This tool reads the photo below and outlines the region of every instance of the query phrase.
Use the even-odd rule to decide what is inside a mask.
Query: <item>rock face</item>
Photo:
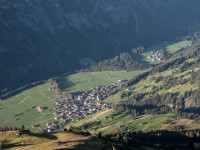
[[[82,61],[85,57],[92,61],[97,61],[115,56],[125,50],[129,50],[136,46],[142,45],[147,46],[153,43],[164,40],[171,40],[186,35],[189,27],[193,26],[200,21],[199,15],[200,11],[199,7],[200,1],[196,0],[188,1],[190,0],[11,0],[1,0],[0,5],[0,89],[7,87],[14,87],[22,85],[26,83],[39,80],[44,79],[61,74],[70,70],[76,69],[82,67]]]

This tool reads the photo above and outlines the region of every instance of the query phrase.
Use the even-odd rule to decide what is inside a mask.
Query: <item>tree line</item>
[[[24,128],[26,127],[23,125],[20,126],[22,127],[16,127],[6,126],[3,128],[4,127],[0,127],[0,132],[13,131],[17,131],[17,130],[21,131],[25,131],[30,132],[30,130]]]

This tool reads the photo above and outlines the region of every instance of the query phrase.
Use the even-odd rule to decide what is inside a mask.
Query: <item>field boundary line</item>
[[[20,104],[26,101],[29,97],[24,98],[21,102],[20,102],[16,104],[13,105],[0,107],[0,109],[5,108],[7,108],[15,106]]]

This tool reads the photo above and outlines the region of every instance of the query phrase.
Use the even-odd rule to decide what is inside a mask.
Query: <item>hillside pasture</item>
[[[51,90],[47,89],[51,87],[48,83],[40,85],[39,85],[28,90],[26,90],[16,95],[2,101],[0,101],[0,127],[10,126],[13,127],[20,127],[21,125],[25,125],[25,127],[30,127],[35,124],[37,124],[41,122],[41,129],[43,126],[44,128],[46,123],[45,120],[48,121],[49,119],[53,119],[53,114],[52,114],[55,103],[52,99],[55,98],[56,92]],[[37,106],[43,106],[47,108],[47,109],[42,112],[38,112],[35,107]],[[14,115],[19,115],[15,118]],[[49,113],[48,109],[49,110],[51,111]]]
[[[181,50],[181,49],[191,45],[192,43],[193,42],[189,40],[187,41],[182,41],[175,43],[172,44],[167,46],[166,49],[167,52],[171,54],[175,53],[176,51]]]
[[[162,128],[164,129],[170,126],[170,123],[166,122],[169,120],[175,120],[176,125],[182,124],[177,122],[180,122],[175,115],[171,113],[167,114],[159,115],[143,115],[137,116],[130,114],[126,112],[122,112],[115,110],[110,109],[108,110],[103,110],[94,114],[87,116],[86,118],[75,123],[71,123],[66,126],[67,128],[72,125],[74,126],[78,126],[89,123],[95,125],[90,126],[89,131],[94,134],[98,134],[98,132],[106,133],[106,134],[110,133],[114,133],[120,131],[145,131],[145,132],[154,130],[158,130]],[[193,125],[196,130],[197,127],[194,123]],[[98,124],[95,123],[99,122],[98,123]]]

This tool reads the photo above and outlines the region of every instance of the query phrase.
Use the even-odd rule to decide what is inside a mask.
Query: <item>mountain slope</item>
[[[35,81],[44,79],[61,74],[68,71],[83,67],[83,64],[91,64],[102,59],[106,59],[137,46],[142,45],[147,46],[156,42],[166,40],[172,40],[178,37],[185,36],[188,32],[188,28],[193,26],[200,21],[198,15],[200,11],[198,7],[199,1],[195,0],[191,1],[183,0],[168,0],[164,1],[160,0],[133,0],[121,1],[111,0],[107,1],[95,0],[97,1],[89,0],[85,1],[75,0],[62,0],[58,1],[46,0],[47,1],[39,0],[17,0],[13,1],[5,0],[0,1],[0,32],[1,36],[0,41],[0,83],[1,81],[0,89],[7,88],[14,88]]]
[[[89,130],[95,133],[96,132],[101,131],[105,133],[117,132],[122,131],[122,132],[137,131],[166,130],[178,130],[199,129],[200,113],[199,114],[200,100],[200,92],[199,88],[200,84],[200,62],[199,58],[200,52],[200,47],[198,41],[197,43],[175,54],[164,63],[144,73],[134,77],[120,87],[116,88],[108,94],[108,98],[103,102],[109,103],[109,109],[102,112],[97,112],[97,113],[87,117],[83,120],[69,124],[68,126],[73,125],[79,126],[83,129]],[[99,113],[104,115],[99,118]]]

